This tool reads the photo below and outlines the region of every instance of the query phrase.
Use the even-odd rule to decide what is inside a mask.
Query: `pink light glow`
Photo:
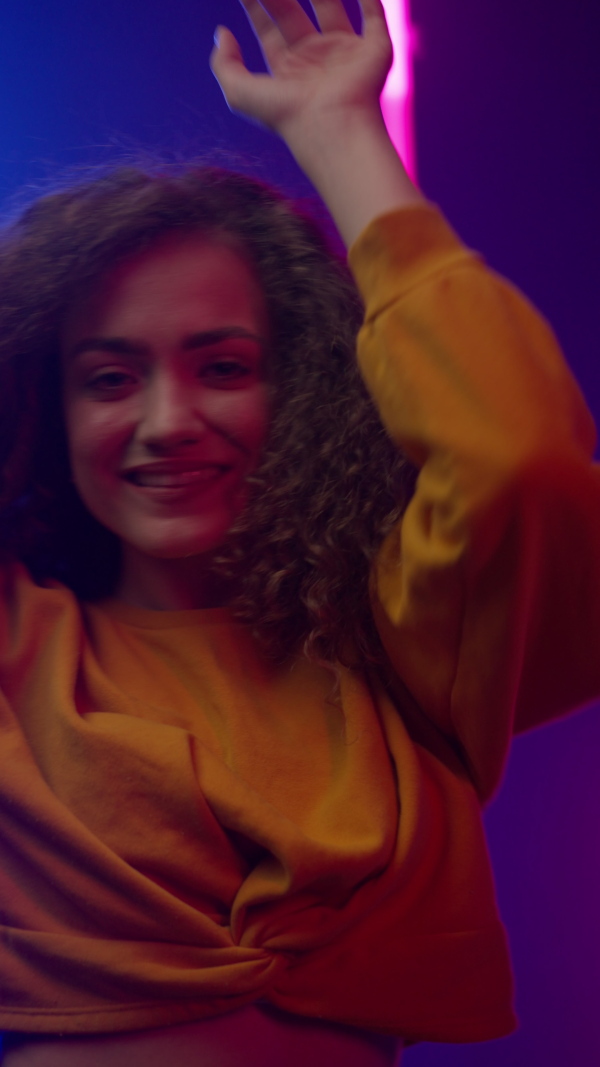
[[[381,97],[382,110],[388,132],[411,177],[416,178],[416,161],[413,134],[412,111],[413,84],[411,59],[412,55],[412,31],[409,8],[409,0],[382,0],[394,51],[394,61]]]

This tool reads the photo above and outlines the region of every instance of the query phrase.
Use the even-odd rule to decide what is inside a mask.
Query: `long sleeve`
[[[522,296],[464,248],[435,209],[425,206],[385,216],[372,223],[352,249],[351,263],[366,303],[366,320],[359,338],[359,362],[388,432],[420,468],[416,490],[401,524],[384,542],[373,575],[374,610],[379,629],[394,668],[425,714],[446,734],[458,739],[480,795],[487,797],[498,783],[512,730],[528,728],[593,699],[600,691],[600,658],[596,653],[600,628],[600,486],[598,470],[590,460],[596,437],[592,420],[548,326]]]

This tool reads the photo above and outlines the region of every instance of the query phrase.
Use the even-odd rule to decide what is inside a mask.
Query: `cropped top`
[[[19,563],[3,567],[0,620],[0,1028],[43,1033],[102,1033],[161,1026],[213,1016],[261,999],[293,1013],[401,1035],[410,1040],[472,1041],[501,1036],[514,1027],[510,965],[482,831],[480,808],[500,779],[512,731],[545,721],[593,698],[600,691],[600,660],[594,647],[600,628],[600,487],[593,463],[594,425],[547,326],[521,296],[463,247],[434,208],[420,206],[375,220],[355,245],[350,259],[367,307],[358,345],[361,368],[389,433],[420,467],[416,490],[401,524],[385,540],[372,574],[373,612],[397,679],[385,686],[375,673],[340,669],[339,695],[332,699],[330,672],[299,657],[278,666],[262,657],[248,631],[223,609],[155,613],[111,601],[83,605],[59,583],[37,586]]]

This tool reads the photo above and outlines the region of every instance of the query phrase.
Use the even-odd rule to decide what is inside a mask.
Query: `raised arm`
[[[230,106],[280,134],[325,200],[347,244],[354,243],[351,263],[367,307],[358,347],[362,371],[389,433],[421,469],[415,494],[399,527],[386,540],[373,573],[374,610],[379,631],[398,674],[427,717],[459,741],[481,796],[488,796],[498,782],[512,729],[532,727],[600,693],[600,550],[600,474],[591,462],[594,425],[550,330],[528,302],[466,250],[432,207],[387,215],[395,209],[424,205],[389,141],[379,110],[379,95],[391,60],[390,46],[380,0],[363,0],[363,35],[355,35],[338,0],[313,0],[320,34],[294,0],[242,0],[264,51],[270,75],[249,74],[232,35],[223,29],[211,62]]]
[[[320,33],[295,0],[242,0],[262,49],[270,74],[251,74],[245,66],[237,42],[229,30],[220,27],[210,63],[230,108],[274,130],[282,137],[328,207],[348,247],[373,218],[394,209],[422,202],[422,197],[409,178],[387,134],[378,102],[392,58],[392,50],[380,0],[362,0],[363,33],[356,35],[339,0],[314,0],[313,7],[320,25]]]

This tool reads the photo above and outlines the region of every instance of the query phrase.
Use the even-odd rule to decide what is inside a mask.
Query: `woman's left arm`
[[[314,0],[323,33],[318,33],[295,0],[243,0],[272,74],[249,74],[231,34],[223,30],[211,63],[231,107],[274,129],[284,138],[329,207],[343,237],[354,244],[350,261],[366,302],[366,319],[358,342],[361,368],[389,433],[420,468],[416,490],[403,521],[383,545],[374,574],[374,611],[393,665],[425,714],[443,731],[459,739],[482,797],[490,794],[498,780],[513,727],[527,728],[600,694],[600,477],[590,460],[595,440],[592,420],[548,326],[524,298],[465,249],[439,215],[412,185],[385,132],[378,99],[392,57],[380,0],[363,0],[363,36],[353,33],[339,0]]]

